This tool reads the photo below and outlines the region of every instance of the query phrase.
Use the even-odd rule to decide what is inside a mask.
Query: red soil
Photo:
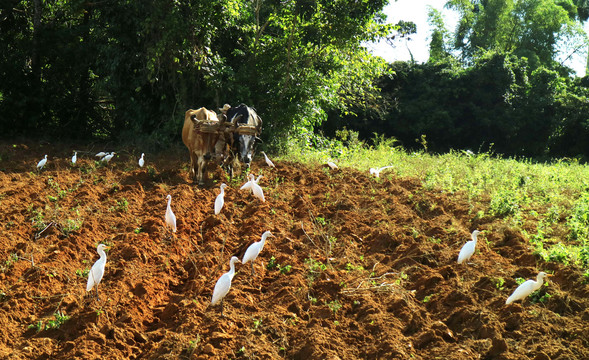
[[[417,180],[396,178],[393,171],[374,179],[365,172],[275,161],[277,169],[269,169],[259,157],[252,167],[254,174],[264,173],[261,183],[267,200],[262,204],[240,188],[243,176],[230,183],[220,168],[211,173],[210,188],[197,188],[187,176],[187,151],[178,149],[171,154],[146,154],[146,169],[136,166],[141,151],[119,153],[106,167],[94,162],[93,154],[103,149],[81,149],[77,166],[70,166],[71,148],[59,144],[0,145],[0,198],[2,223],[0,233],[0,358],[13,359],[139,359],[231,359],[589,359],[589,286],[578,269],[537,259],[519,230],[507,228],[501,219],[475,216],[480,208],[459,196],[425,190]],[[253,278],[249,267],[238,264],[232,287],[224,303],[224,318],[218,306],[209,307],[214,282],[228,269],[231,255],[242,256],[246,248],[266,230],[273,232],[256,262]],[[506,297],[516,288],[515,277],[534,278],[540,270],[556,274],[541,291],[552,295],[545,302],[505,304]],[[100,301],[85,292],[86,279],[80,273],[97,261],[96,245],[101,242],[111,245],[104,278],[100,286]],[[467,265],[456,264],[457,253],[473,229],[483,230],[476,253]],[[171,237],[164,227],[165,196],[172,194],[172,207],[178,219],[178,231]],[[213,216],[213,205],[221,181],[228,182],[222,214]],[[57,311],[71,317],[60,326],[50,327]],[[47,152],[50,160],[41,172],[35,171],[35,165]]]

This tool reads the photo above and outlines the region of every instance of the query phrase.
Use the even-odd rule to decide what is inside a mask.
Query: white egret
[[[544,272],[540,272],[537,276],[536,281],[530,279],[519,285],[516,289],[506,301],[506,304],[509,304],[515,301],[524,299],[542,286],[544,281],[544,277],[553,276]]]
[[[223,300],[229,291],[231,286],[231,281],[235,274],[235,262],[239,262],[239,259],[235,256],[233,256],[230,261],[230,268],[229,272],[225,273],[218,279],[214,288],[211,303],[211,305],[215,305],[221,301],[221,314],[223,317]]]
[[[165,222],[167,226],[171,228],[172,232],[176,233],[176,218],[171,208],[171,202],[172,198],[171,195],[167,195],[167,207],[165,215]]]
[[[338,167],[334,162],[330,161],[328,161],[327,164],[332,170],[338,169]]]
[[[37,170],[41,170],[45,165],[47,162],[47,154],[46,156],[45,154],[44,159],[40,160],[37,165]]]
[[[251,182],[255,181],[254,180],[254,175],[250,173],[249,175],[248,173],[248,180],[245,184],[240,187],[240,190],[250,190],[251,188]]]
[[[77,152],[75,152],[71,159],[72,163],[72,164],[76,164],[77,160]]]
[[[259,175],[257,180],[251,182],[251,189],[254,196],[260,200],[260,201],[265,202],[265,199],[262,188],[258,185],[257,181],[262,177],[264,176],[260,175]]]
[[[263,248],[266,240],[268,236],[273,236],[270,231],[267,231],[262,234],[261,240],[250,245],[247,249],[242,259],[242,263],[245,264],[249,261],[251,261],[251,265],[252,275],[254,274],[254,260],[256,259]]]
[[[218,196],[216,198],[214,205],[214,209],[215,215],[218,215],[222,209],[224,204],[224,188],[228,186],[224,183],[220,185],[220,192]]]
[[[101,281],[103,277],[105,270],[105,266],[107,258],[106,254],[104,250],[110,248],[104,244],[98,244],[97,251],[100,256],[99,260],[96,261],[92,267],[88,275],[88,279],[86,289],[88,293],[96,285],[96,295],[99,301],[98,292],[98,285]]]
[[[102,152],[102,151],[98,153],[94,156],[101,158],[107,155],[109,153]]]
[[[116,153],[115,152],[111,152],[111,153],[105,156],[100,160],[105,161],[108,163],[109,163]]]
[[[474,253],[477,242],[477,237],[481,232],[477,230],[474,230],[471,235],[472,240],[466,242],[461,249],[459,253],[458,260],[457,259],[458,264],[462,264],[464,262],[468,261]]]
[[[275,167],[274,163],[270,160],[264,151],[261,151],[261,154],[263,154],[265,159],[265,161],[269,167],[275,168]]]
[[[141,168],[143,167],[145,162],[144,159],[144,153],[142,153],[141,157],[138,162],[138,163]]]
[[[377,168],[370,168],[370,174],[376,176],[374,177],[379,178],[380,172],[381,172],[386,169],[394,167],[392,166],[383,166],[385,167]]]

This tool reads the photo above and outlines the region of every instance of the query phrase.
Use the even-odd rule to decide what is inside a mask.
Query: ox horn
[[[263,141],[260,137],[256,136],[255,135],[255,140],[261,142],[259,143],[263,143]]]

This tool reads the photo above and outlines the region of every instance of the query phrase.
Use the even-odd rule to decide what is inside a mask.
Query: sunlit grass
[[[382,174],[380,178],[411,178],[420,180],[424,188],[431,191],[439,191],[468,200],[472,208],[485,209],[471,215],[497,218],[508,226],[519,230],[530,242],[535,252],[545,259],[580,265],[585,268],[589,268],[589,167],[570,159],[553,161],[549,163],[539,163],[526,159],[504,158],[490,152],[476,153],[469,151],[454,151],[444,154],[430,154],[424,151],[414,152],[398,147],[392,139],[376,138],[370,146],[358,140],[356,133],[345,131],[338,134],[338,139],[317,138],[311,135],[295,140],[290,144],[288,155],[278,159],[314,164],[323,164],[332,159],[340,168],[353,168],[368,174],[369,167],[395,166]]]

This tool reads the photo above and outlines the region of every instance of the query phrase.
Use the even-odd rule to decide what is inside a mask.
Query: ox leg
[[[196,154],[193,153],[195,152],[191,152],[190,155],[190,169],[189,171],[190,177],[193,181],[195,180],[197,175],[196,171],[197,167],[197,161]]]
[[[204,155],[200,155],[198,158],[198,177],[197,175],[199,185],[203,186],[205,183],[206,168],[205,165],[205,159]]]

